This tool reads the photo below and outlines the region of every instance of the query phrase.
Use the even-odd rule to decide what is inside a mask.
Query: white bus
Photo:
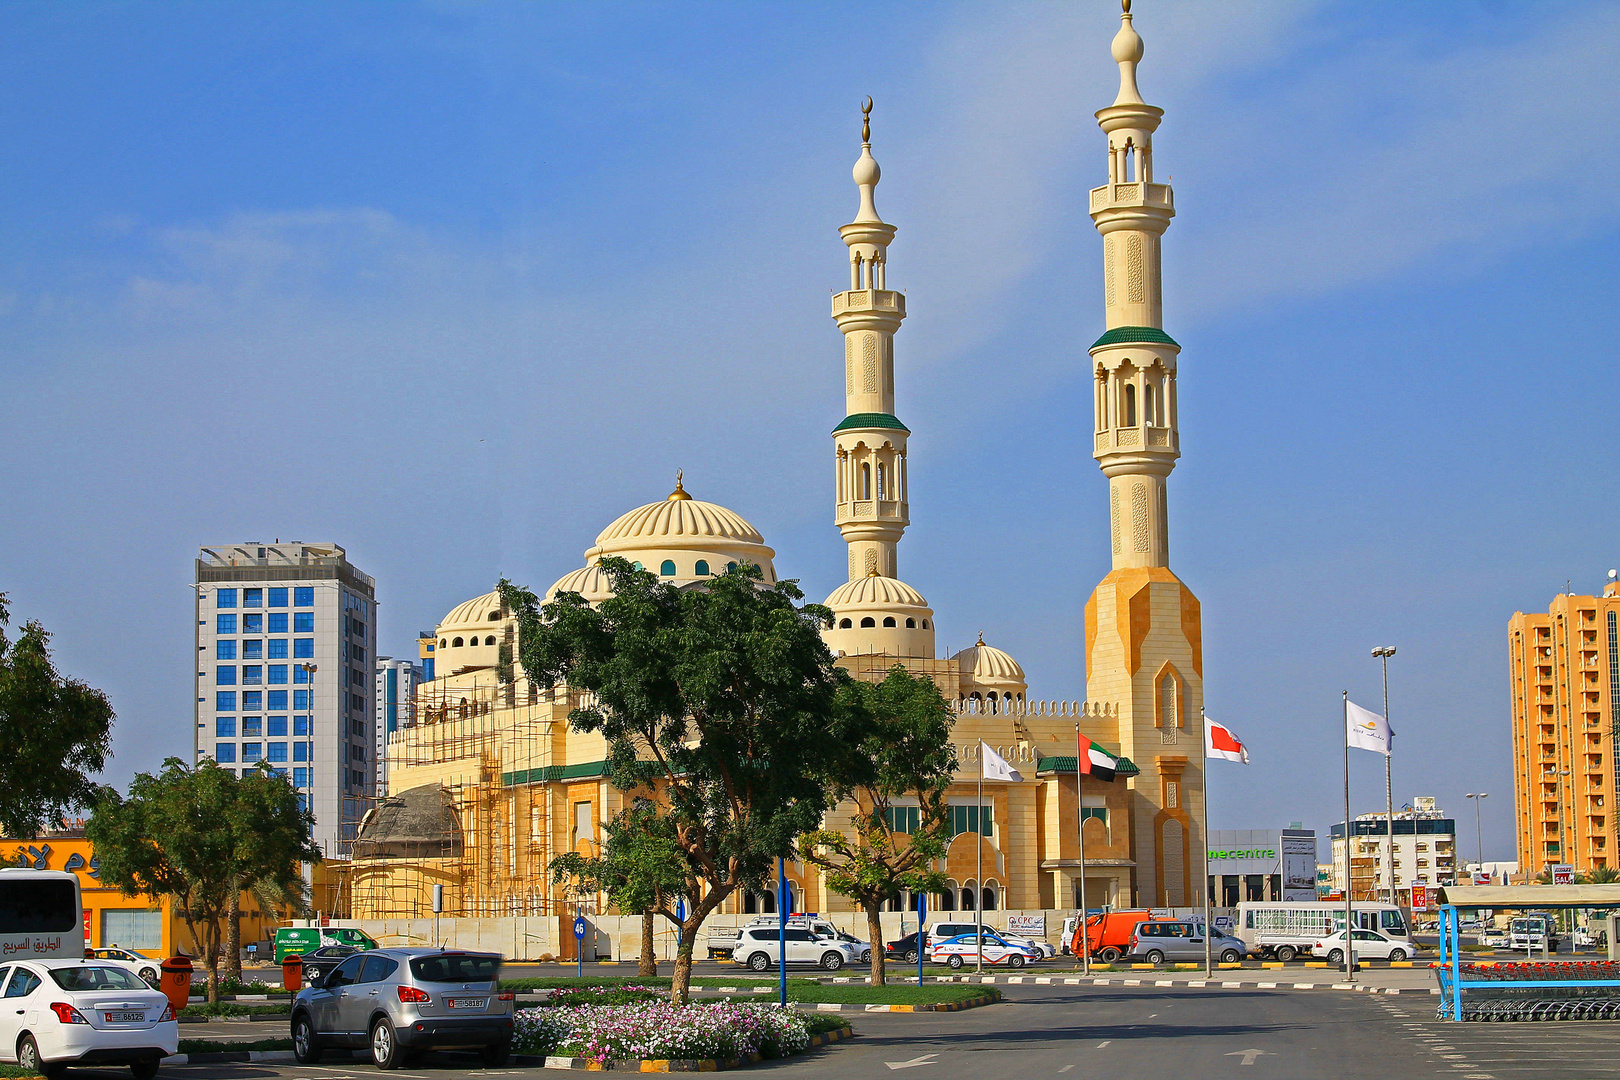
[[[1301,954],[1308,954],[1316,942],[1343,929],[1345,914],[1344,903],[1322,902],[1243,902],[1239,904],[1235,934],[1263,956],[1275,955],[1278,960],[1289,961]],[[1410,942],[1410,930],[1402,909],[1390,904],[1371,902],[1358,902],[1351,905],[1357,928],[1379,931],[1391,938]]]
[[[14,868],[0,869],[0,960],[7,960],[53,956],[81,957],[86,947],[78,877],[73,873]]]

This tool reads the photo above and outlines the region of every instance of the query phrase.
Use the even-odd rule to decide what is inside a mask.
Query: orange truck
[[[1076,957],[1083,955],[1082,951],[1088,944],[1091,957],[1103,962],[1112,963],[1128,953],[1131,936],[1137,924],[1154,920],[1151,911],[1144,909],[1106,912],[1090,916],[1083,926],[1077,925],[1070,945],[1071,951]]]

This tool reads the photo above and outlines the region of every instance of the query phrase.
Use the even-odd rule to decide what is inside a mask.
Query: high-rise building
[[[1397,811],[1393,823],[1393,857],[1395,885],[1392,898],[1389,875],[1390,823],[1384,811],[1357,815],[1351,831],[1350,872],[1354,900],[1385,900],[1404,906],[1411,906],[1413,886],[1434,887],[1456,884],[1456,822],[1437,806],[1433,797],[1417,797],[1411,807]],[[1342,822],[1331,825],[1333,890],[1343,892],[1345,867],[1344,856],[1345,828]]]
[[[422,681],[433,681],[436,677],[436,649],[437,639],[434,633],[430,631],[420,631],[417,640],[419,657],[418,658]]]
[[[390,736],[399,729],[402,719],[406,716],[417,685],[424,681],[425,671],[410,660],[379,656],[376,663],[374,738],[375,792],[379,798],[388,795],[387,744]]]
[[[1615,865],[1616,825],[1608,800],[1620,797],[1620,766],[1616,766],[1614,740],[1620,737],[1620,584],[1612,577],[1601,596],[1556,595],[1546,615],[1515,613],[1509,621],[1511,719],[1517,854],[1520,869],[1533,877],[1558,864],[1571,864],[1578,872]]]
[[[1106,329],[1090,349],[1094,386],[1094,456],[1108,480],[1112,565],[1085,607],[1087,698],[1117,705],[1120,750],[1142,769],[1133,786],[1132,839],[1138,903],[1176,907],[1197,902],[1194,823],[1204,819],[1201,614],[1199,601],[1168,567],[1167,479],[1179,455],[1177,372],[1179,346],[1162,328],[1160,240],[1174,213],[1171,188],[1154,180],[1153,137],[1164,111],[1144,102],[1137,88],[1137,66],[1145,51],[1127,6],[1111,49],[1121,77],[1116,101],[1095,114],[1108,140],[1108,182],[1090,192],[1090,213],[1103,240]]]
[[[196,560],[196,755],[237,771],[251,768],[261,761],[288,778],[316,817],[315,840],[328,857],[345,857],[357,825],[374,793],[375,593],[373,580],[349,563],[343,548],[335,544],[280,542],[202,546]]]

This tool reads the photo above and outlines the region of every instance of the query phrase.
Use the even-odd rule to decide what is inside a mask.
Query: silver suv
[[[359,953],[349,957],[320,982],[301,991],[293,1001],[291,1023],[295,1059],[302,1064],[318,1064],[326,1047],[366,1047],[378,1069],[394,1069],[428,1048],[478,1048],[486,1067],[500,1067],[508,1061],[513,1033],[514,993],[499,993],[497,980],[502,957],[493,954],[418,948],[388,948]]]

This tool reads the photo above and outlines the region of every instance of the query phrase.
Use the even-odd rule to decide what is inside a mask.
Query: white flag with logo
[[[1363,749],[1387,755],[1391,753],[1392,732],[1385,717],[1365,709],[1353,703],[1346,702],[1346,740],[1349,747]]]
[[[981,740],[982,771],[983,779],[1013,782],[1023,782],[1023,777],[1009,763]]]

